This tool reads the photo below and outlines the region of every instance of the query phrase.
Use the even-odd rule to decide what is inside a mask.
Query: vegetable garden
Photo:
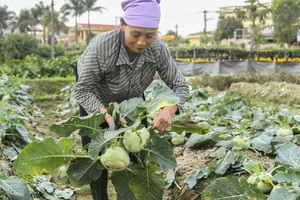
[[[299,98],[287,102],[289,92],[293,94],[300,85],[289,83],[294,86],[291,90],[280,82],[271,82],[265,83],[273,86],[272,94],[282,95],[277,102],[267,102],[268,91],[256,91],[243,94],[240,88],[234,91],[234,84],[229,88],[221,90],[210,90],[215,85],[212,80],[210,87],[201,85],[188,77],[191,88],[188,100],[181,113],[173,118],[173,124],[169,132],[160,133],[141,123],[142,119],[148,119],[149,124],[154,113],[163,106],[176,104],[179,100],[157,79],[147,91],[145,101],[139,98],[130,99],[119,104],[111,104],[108,110],[116,120],[120,114],[127,119],[127,126],[115,120],[115,126],[108,129],[102,129],[98,127],[104,120],[103,113],[82,118],[77,117],[76,112],[77,105],[72,98],[72,85],[62,89],[63,96],[49,98],[53,104],[57,103],[58,118],[49,122],[49,129],[43,134],[36,134],[36,126],[31,126],[35,120],[48,121],[43,112],[37,105],[35,100],[31,95],[29,86],[3,74],[0,80],[0,93],[1,101],[0,118],[1,158],[0,195],[2,199],[31,199],[35,198],[54,199],[70,199],[76,195],[76,188],[84,186],[99,176],[103,168],[108,168],[111,174],[110,178],[117,194],[124,199],[228,199],[300,199],[299,179],[300,153],[300,129]],[[84,148],[76,143],[78,136],[87,135],[92,137],[92,143]],[[137,147],[127,141],[127,137],[135,138]],[[99,152],[109,152],[111,156],[98,156]],[[224,83],[224,76],[219,78],[213,77],[218,81]],[[111,152],[114,148],[122,151],[118,153]],[[65,105],[61,104],[58,98],[62,98]],[[117,161],[110,162],[115,157]],[[244,83],[244,90],[248,91]],[[295,81],[300,79],[295,76]]]

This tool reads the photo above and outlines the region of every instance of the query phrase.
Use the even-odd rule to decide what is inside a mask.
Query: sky
[[[161,5],[161,19],[159,27],[160,34],[165,34],[170,30],[177,31],[178,35],[185,37],[190,34],[204,31],[204,11],[208,11],[206,15],[206,25],[207,31],[213,31],[216,29],[218,21],[218,14],[217,12],[221,7],[245,5],[245,0],[161,0],[160,7]],[[98,0],[97,6],[101,6],[105,8],[102,13],[91,12],[91,23],[96,24],[119,24],[119,17],[122,17],[123,13],[121,6],[121,0]],[[13,11],[18,15],[21,9],[30,9],[40,2],[42,0],[0,0],[0,6],[8,5],[8,11]],[[54,0],[54,10],[59,11],[62,5],[68,2],[68,0]],[[78,19],[78,23],[87,23],[87,14],[79,17]],[[75,18],[70,18],[67,24],[69,26],[75,26]],[[43,0],[45,5],[51,5],[52,0]],[[271,2],[271,0],[260,0],[261,3]]]

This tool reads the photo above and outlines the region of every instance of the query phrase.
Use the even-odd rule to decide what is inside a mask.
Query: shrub
[[[8,34],[3,40],[1,45],[0,56],[1,54],[3,56],[3,60],[9,60],[16,59],[21,60],[23,59],[28,55],[32,54],[36,52],[38,46],[38,42],[34,36],[33,35],[23,34]]]
[[[43,58],[50,58],[51,56],[51,46],[49,45],[38,45],[38,49],[36,53],[39,56]],[[55,57],[64,55],[65,50],[63,46],[59,45],[55,45],[55,51],[54,49]]]

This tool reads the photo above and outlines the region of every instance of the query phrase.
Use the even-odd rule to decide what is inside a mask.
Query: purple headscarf
[[[148,28],[158,28],[160,20],[160,5],[159,7],[160,0],[123,0],[121,3],[122,8],[124,12],[124,14],[123,18],[126,23],[130,25],[139,27]]]

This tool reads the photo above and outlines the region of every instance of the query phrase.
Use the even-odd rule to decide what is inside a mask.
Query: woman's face
[[[145,28],[137,27],[129,25],[121,24],[124,32],[124,38],[126,47],[129,52],[127,53],[135,53],[139,54],[141,53],[147,48],[155,41],[157,32],[157,28]]]

